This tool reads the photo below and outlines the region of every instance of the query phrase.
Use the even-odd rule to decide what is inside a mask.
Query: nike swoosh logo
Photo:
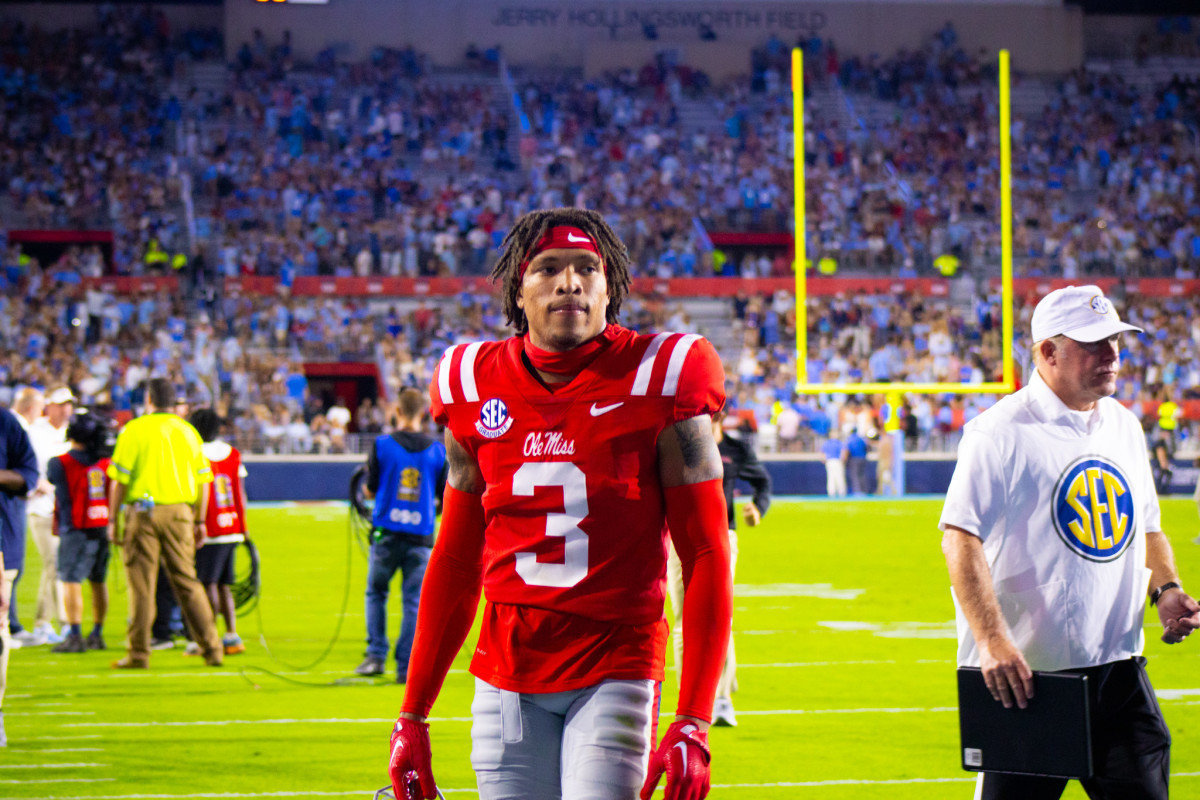
[[[590,409],[591,416],[596,417],[607,413],[625,404],[624,401],[605,406],[598,406],[597,404],[593,403]]]
[[[572,233],[568,233],[567,238],[569,242],[590,243],[590,239],[586,237],[577,237]]]
[[[681,778],[687,775],[688,754],[686,745],[682,742],[678,742],[675,746],[682,754],[681,762],[682,767]]]

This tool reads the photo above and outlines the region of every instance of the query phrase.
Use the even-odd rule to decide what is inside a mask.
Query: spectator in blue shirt
[[[870,493],[868,466],[867,456],[869,447],[866,441],[860,434],[857,429],[852,429],[847,432],[845,445],[846,449],[846,460],[850,492],[854,495],[864,495]]]
[[[845,447],[835,433],[822,444],[820,449],[825,459],[827,482],[827,494],[831,497],[844,497],[847,491],[846,480],[846,464],[847,452]]]

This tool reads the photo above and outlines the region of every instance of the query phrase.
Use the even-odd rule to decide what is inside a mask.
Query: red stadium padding
[[[117,295],[125,295],[143,292],[151,292],[157,294],[176,294],[179,289],[179,279],[174,276],[104,276],[97,278],[83,278],[83,285],[88,288],[94,288]]]
[[[114,236],[112,230],[68,230],[46,229],[22,229],[8,231],[7,238],[12,243],[101,244],[113,244]]]
[[[489,278],[478,276],[466,278],[318,277],[297,277],[291,291],[292,296],[393,297],[446,297],[462,293],[487,294],[495,290]],[[764,278],[711,277],[707,278],[635,278],[632,285],[635,292],[662,294],[677,298],[692,297],[732,297],[740,292],[752,295],[773,294],[779,290],[794,294],[795,284],[793,278]],[[809,278],[806,283],[806,292],[813,297],[914,292],[928,296],[943,297],[949,294],[949,280],[930,278]],[[94,286],[118,295],[146,291],[174,293],[180,284],[176,276],[105,276],[84,279],[85,286]],[[1124,281],[1126,293],[1154,297],[1172,297],[1200,294],[1200,279],[1145,278]],[[274,295],[281,288],[278,279],[270,276],[244,276],[225,279],[225,290],[257,295]],[[1018,278],[1013,283],[1014,294],[1036,299],[1054,289],[1083,282],[1064,279]],[[1107,292],[1120,282],[1117,278],[1087,278]],[[990,288],[999,292],[1000,279],[992,279]]]
[[[487,277],[455,278],[331,277],[302,277],[295,280],[290,293],[295,296],[390,297],[421,297],[452,296],[462,293],[490,293],[495,289]],[[731,297],[741,292],[749,294],[769,294],[782,290],[793,294],[795,286],[793,278],[764,278],[752,279],[715,277],[711,278],[675,278],[671,279],[637,278],[632,283],[636,292],[665,294],[674,297]],[[839,294],[892,294],[915,291],[929,296],[947,296],[950,283],[941,279],[853,278],[812,278],[807,281],[807,292],[814,296],[833,296]],[[249,294],[275,294],[279,282],[269,277],[226,278],[226,291],[236,290]]]
[[[710,232],[710,241],[716,246],[771,247],[784,247],[791,251],[793,244],[793,238],[790,233],[782,232],[750,232],[729,231],[725,232]]]
[[[1182,413],[1181,418],[1185,420],[1192,421],[1200,420],[1200,400],[1191,399],[1180,402],[1180,406]],[[1154,402],[1146,401],[1141,404],[1142,414],[1144,418],[1157,418],[1160,402]],[[1123,400],[1122,403],[1128,407],[1132,405],[1134,401],[1129,401]]]
[[[455,278],[330,278],[306,277],[296,279],[291,293],[297,296],[452,296],[463,292],[487,293],[494,289],[487,277]],[[794,278],[766,278],[710,277],[706,278],[634,278],[633,287],[636,292],[665,294],[674,297],[731,297],[741,292],[748,294],[770,294],[781,290],[794,294],[795,284]],[[897,294],[903,292],[918,292],[926,296],[943,297],[949,294],[949,280],[933,278],[869,278],[844,277],[840,278],[809,278],[805,284],[808,295],[826,297],[841,294]],[[1200,293],[1200,280],[1184,280],[1165,278],[1126,280],[1124,286],[1128,293],[1157,297],[1178,296]],[[1039,297],[1055,288],[1083,282],[1063,279],[1014,278],[1014,294]],[[246,293],[274,294],[278,283],[272,278],[251,277],[226,279],[226,288],[238,287]],[[1107,292],[1119,280],[1087,278]],[[999,292],[1000,280],[994,279],[991,287]]]
[[[1013,281],[1014,295],[1026,295],[1034,301],[1057,289],[1072,285],[1094,284],[1098,286],[1108,295],[1114,287],[1122,286],[1127,294],[1135,294],[1154,297],[1193,295],[1200,291],[1200,279],[1151,278],[1129,279],[1088,277],[1084,279],[1042,278],[1018,278]],[[990,287],[995,291],[999,291],[1001,282],[997,277],[990,280]]]

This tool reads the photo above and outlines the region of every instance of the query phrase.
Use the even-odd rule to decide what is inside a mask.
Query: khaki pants
[[[155,505],[149,512],[131,508],[127,511],[124,558],[129,588],[130,620],[128,630],[128,654],[131,661],[147,663],[150,653],[151,627],[155,612],[155,595],[160,559],[165,569],[190,631],[201,648],[207,662],[220,663],[223,658],[223,648],[216,629],[209,600],[195,573],[194,511],[188,504]]]
[[[59,540],[53,533],[54,525],[51,517],[28,514],[27,519],[27,526],[42,562],[42,569],[39,581],[34,620],[34,629],[45,623],[66,622],[66,617],[61,588],[57,579],[57,559]]]
[[[667,589],[674,613],[674,621],[671,632],[677,676],[681,673],[683,647],[682,626],[684,588],[681,562],[672,544],[668,542]],[[717,697],[730,699],[736,680],[736,660],[733,636],[731,632],[725,661],[718,685]],[[738,551],[736,531],[729,530],[731,578],[735,571]]]
[[[3,613],[0,620],[0,642],[3,646],[3,651],[0,655],[0,706],[2,706],[5,693],[8,667],[11,650],[11,640],[8,615]],[[19,573],[17,569],[4,569],[3,597],[6,606],[10,600],[14,581]]]

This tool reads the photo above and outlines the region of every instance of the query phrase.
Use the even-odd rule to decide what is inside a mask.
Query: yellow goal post
[[[795,389],[800,394],[844,393],[983,394],[1007,394],[1015,390],[1013,355],[1013,304],[1010,82],[1009,51],[999,51],[999,118],[1001,229],[1001,313],[1002,381],[977,383],[932,382],[928,383],[902,382],[814,383],[808,380],[807,293],[805,220],[806,212],[804,120],[803,53],[797,48],[792,50],[794,185],[794,215],[797,377]]]

